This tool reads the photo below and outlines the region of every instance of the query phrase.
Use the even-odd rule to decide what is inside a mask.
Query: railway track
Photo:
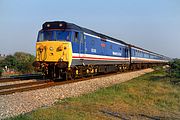
[[[67,84],[75,82],[83,81],[84,80],[88,80],[92,78],[81,78],[79,79],[72,80],[57,82],[55,82],[51,80],[46,80],[33,82],[29,82],[25,83],[15,84],[0,86],[0,95],[6,95],[18,92],[21,92],[34,90],[46,88],[59,85]]]
[[[0,85],[0,90],[10,89],[22,87],[28,86],[37,85],[43,84],[51,81],[44,80],[42,81],[35,81],[31,82],[30,80],[30,82],[20,83],[16,84],[12,84],[1,86]]]
[[[45,88],[52,86],[53,86],[53,83],[55,82],[50,82],[51,81],[47,82],[35,82],[28,85],[28,83],[17,84],[5,86],[1,86],[0,89],[1,87],[0,94],[1,95],[6,95],[18,92],[22,92],[27,91],[40,89]]]
[[[10,82],[21,81],[23,81],[21,79],[13,78],[1,78],[0,81],[0,83]]]
[[[23,75],[18,75],[12,76],[8,78],[0,78],[0,83],[11,82],[20,81],[32,79],[42,79],[42,75],[38,74],[27,74]]]
[[[105,77],[111,75],[121,74],[123,72],[118,72],[116,73],[109,73],[101,75],[95,76],[92,77],[92,76],[82,78],[71,80],[57,82],[50,80],[38,80],[36,81],[23,83],[13,84],[8,85],[0,86],[0,95],[6,95],[15,93],[20,92],[35,90],[40,89],[51,87],[55,86],[60,85],[68,84],[76,82],[84,81],[97,78]],[[0,81],[6,81],[1,79]],[[18,79],[16,80],[20,80],[22,79]],[[13,81],[15,80],[11,80],[9,81]]]

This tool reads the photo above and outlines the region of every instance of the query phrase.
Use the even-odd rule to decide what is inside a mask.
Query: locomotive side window
[[[84,39],[86,39],[86,35],[84,35]]]
[[[39,42],[44,40],[44,34],[40,33],[39,32],[38,39]]]
[[[75,32],[74,41],[77,42],[78,42],[78,32]]]
[[[80,43],[84,43],[84,38],[82,33],[80,33]]]
[[[110,45],[110,49],[112,49],[112,45]]]

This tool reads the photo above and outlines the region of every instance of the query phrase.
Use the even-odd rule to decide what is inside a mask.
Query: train
[[[49,21],[51,22],[46,22],[42,25],[42,29],[38,33],[36,45],[36,58],[33,65],[37,71],[41,71],[46,78],[62,79],[73,79],[77,77],[90,76],[99,74],[104,73],[114,72],[146,68],[158,65],[163,65],[168,63],[169,58],[165,56],[125,42],[122,40],[116,39],[107,35],[102,34],[86,28],[79,26],[75,24],[62,21]]]

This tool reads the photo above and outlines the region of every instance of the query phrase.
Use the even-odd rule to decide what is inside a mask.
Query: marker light
[[[58,51],[62,51],[63,50],[63,46],[62,45],[57,48]]]
[[[47,27],[50,27],[50,24],[47,24]]]
[[[37,49],[41,52],[42,52],[44,48],[42,45]]]
[[[62,25],[64,24],[59,24],[60,27],[64,26]]]

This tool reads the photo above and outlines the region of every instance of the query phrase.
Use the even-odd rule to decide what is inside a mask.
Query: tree
[[[8,57],[7,55],[5,59],[0,61],[0,67],[4,68],[6,66],[10,67],[8,68],[16,69],[16,67],[17,61],[15,57],[11,55],[8,55]]]
[[[3,67],[8,66],[8,68],[16,70],[19,72],[24,73],[29,73],[33,72],[34,68],[33,68],[32,64],[35,58],[34,56],[28,53],[21,52],[17,52],[13,55],[8,55],[5,59],[0,61],[0,67],[5,68]]]
[[[33,68],[32,64],[35,58],[34,56],[28,53],[21,52],[17,52],[14,54],[14,58],[15,57],[17,61],[17,65],[15,66],[17,66],[17,70],[23,73],[28,73],[33,72],[34,68]]]

